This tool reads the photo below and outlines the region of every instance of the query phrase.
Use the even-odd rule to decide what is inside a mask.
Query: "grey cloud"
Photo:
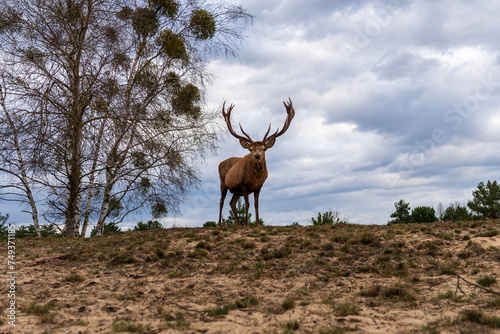
[[[426,59],[411,54],[407,52],[400,52],[402,53],[390,54],[385,55],[379,62],[377,62],[373,68],[373,72],[379,75],[380,79],[391,80],[396,80],[400,78],[405,78],[422,75],[426,72],[431,70],[437,66],[438,61],[434,59]]]

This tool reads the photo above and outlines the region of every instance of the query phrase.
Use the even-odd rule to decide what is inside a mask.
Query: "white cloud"
[[[248,6],[257,13],[253,37],[249,39],[241,54],[240,62],[221,60],[211,66],[217,78],[209,99],[217,104],[225,98],[236,104],[233,117],[242,123],[245,129],[257,136],[263,134],[269,122],[276,126],[281,126],[284,110],[279,101],[292,97],[297,113],[290,129],[267,154],[270,175],[261,192],[261,215],[265,218],[270,215],[273,222],[306,221],[319,210],[339,209],[360,223],[385,223],[393,209],[393,203],[402,198],[416,205],[434,205],[471,199],[471,192],[479,181],[496,178],[492,166],[499,163],[497,148],[499,123],[496,108],[500,91],[499,59],[496,36],[500,7],[496,3],[409,1],[382,2],[358,1],[339,2],[257,1]],[[229,137],[220,151],[220,156],[243,155],[244,151]],[[209,205],[218,212],[218,199]],[[219,182],[210,175],[212,185]]]
[[[219,109],[224,100],[235,104],[232,117],[256,140],[261,139],[271,122],[274,129],[282,126],[285,112],[282,102],[290,96],[297,112],[290,128],[267,153],[269,176],[261,192],[261,216],[265,221],[280,224],[296,221],[304,223],[319,211],[337,209],[358,223],[386,223],[394,208],[393,203],[403,198],[414,206],[467,201],[478,182],[498,178],[500,120],[498,109],[500,102],[500,61],[498,32],[500,28],[500,3],[492,1],[408,1],[254,0],[243,3],[256,17],[252,34],[243,45],[239,59],[216,59],[207,68],[215,77],[207,95],[208,108]],[[219,197],[218,163],[231,156],[244,156],[246,152],[232,136],[226,135],[216,156],[208,158],[199,168],[203,173],[203,182],[182,207],[183,217],[165,219],[169,225],[200,226],[206,221],[218,219]],[[223,212],[226,217],[229,209],[228,198]]]

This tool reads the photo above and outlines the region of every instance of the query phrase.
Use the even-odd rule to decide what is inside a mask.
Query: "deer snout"
[[[260,159],[261,157],[261,155],[259,154],[255,154],[254,157],[256,159]]]

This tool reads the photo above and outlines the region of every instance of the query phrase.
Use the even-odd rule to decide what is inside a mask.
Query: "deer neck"
[[[258,159],[260,160],[253,159],[250,155],[248,156],[247,157],[248,175],[251,175],[251,178],[257,181],[257,182],[261,181],[263,182],[267,177],[267,168],[265,159]]]

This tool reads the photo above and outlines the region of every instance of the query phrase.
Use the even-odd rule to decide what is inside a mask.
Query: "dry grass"
[[[375,226],[340,224],[330,227],[265,227],[258,229],[176,229],[121,233],[113,236],[69,241],[70,246],[62,239],[18,239],[16,246],[18,269],[16,300],[21,307],[16,328],[28,333],[82,333],[143,332],[168,333],[184,332],[219,333],[293,333],[410,333],[426,332],[437,333],[488,333],[500,330],[500,296],[494,293],[500,290],[500,241],[498,221],[477,222]],[[4,320],[0,327],[2,333],[10,329]],[[2,256],[6,258],[6,244],[2,248]],[[6,302],[1,315],[5,318]]]

